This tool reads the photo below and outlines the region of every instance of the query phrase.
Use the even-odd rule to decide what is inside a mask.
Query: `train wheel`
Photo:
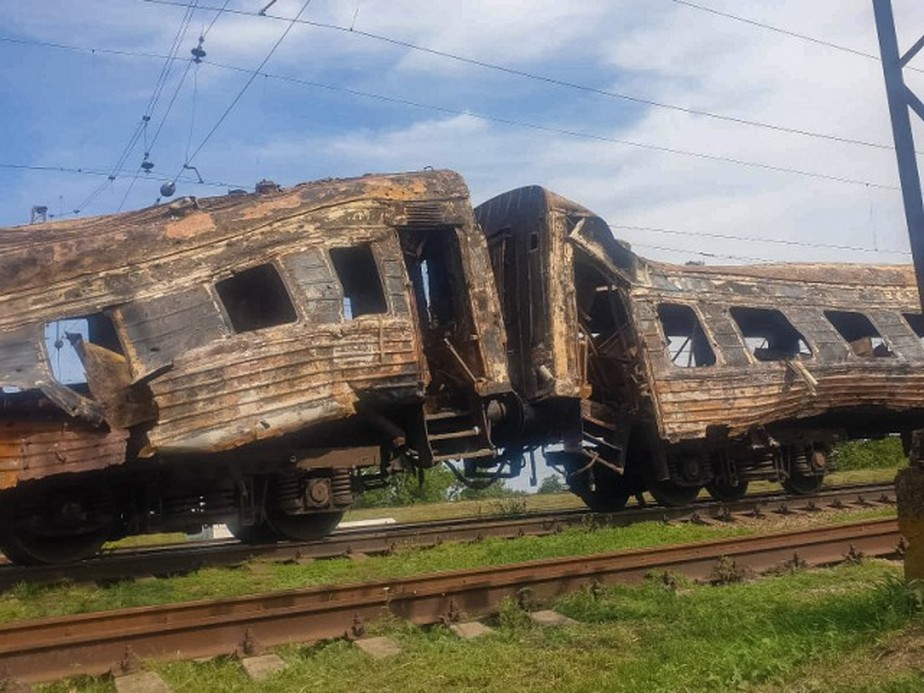
[[[22,565],[64,564],[87,559],[97,554],[109,536],[109,529],[65,536],[45,536],[26,530],[13,527],[0,530],[0,551],[13,562]]]
[[[797,495],[810,495],[816,493],[821,489],[824,479],[823,475],[809,475],[793,472],[787,479],[782,482],[783,488],[788,492]]]
[[[810,495],[818,492],[823,484],[824,474],[827,468],[827,459],[825,453],[820,450],[810,450],[805,452],[799,451],[793,456],[788,467],[789,475],[782,483],[783,488],[790,493],[798,495]]]
[[[585,472],[568,478],[569,489],[576,495],[592,510],[596,512],[616,512],[624,508],[631,494],[631,490],[624,476],[618,474],[604,467],[598,465],[595,469],[594,487],[591,491],[589,475]]]
[[[734,502],[742,499],[747,494],[748,485],[748,481],[740,481],[736,484],[729,484],[725,479],[719,480],[715,479],[705,486],[711,497],[718,501],[729,502]]]
[[[293,541],[310,541],[322,538],[331,533],[341,521],[344,514],[343,512],[318,512],[306,514],[287,514],[279,509],[268,510],[268,525],[280,536]]]
[[[651,482],[649,486],[649,491],[658,503],[665,506],[670,506],[674,507],[688,505],[696,499],[701,489],[701,486],[683,486],[668,480]]]
[[[38,494],[16,494],[3,498],[0,516],[0,551],[13,562],[24,565],[63,564],[83,560],[96,554],[113,533],[115,514],[112,496],[107,490],[97,487],[72,488],[61,487]]]
[[[273,528],[266,523],[250,525],[243,525],[239,521],[236,520],[227,522],[228,529],[233,536],[244,544],[265,544],[277,542],[280,538]]]
[[[629,492],[615,489],[603,490],[598,483],[597,488],[594,492],[587,491],[580,496],[587,506],[595,512],[616,512],[624,508],[630,496]]]

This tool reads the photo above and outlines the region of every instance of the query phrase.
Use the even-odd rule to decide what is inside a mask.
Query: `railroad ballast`
[[[543,446],[548,460],[562,465],[572,489],[596,509],[619,509],[630,494],[649,490],[664,503],[684,503],[705,485],[720,499],[741,495],[750,479],[776,479],[797,493],[816,489],[827,467],[826,452],[836,438],[903,433],[924,424],[922,321],[911,268],[795,265],[727,268],[681,267],[645,261],[615,239],[604,221],[588,210],[536,186],[506,193],[472,210],[465,182],[454,172],[431,171],[309,183],[284,190],[264,182],[257,193],[178,201],[124,214],[0,230],[0,545],[9,558],[26,563],[70,561],[93,554],[104,541],[127,534],[182,529],[226,521],[243,541],[319,537],[333,528],[358,491],[385,482],[390,474],[459,461],[458,476],[474,484],[520,472],[527,452]]]

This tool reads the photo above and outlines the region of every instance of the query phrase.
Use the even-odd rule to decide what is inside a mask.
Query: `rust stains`
[[[0,490],[11,488],[22,482],[64,473],[75,473],[99,469],[120,464],[124,461],[128,433],[124,431],[107,432],[82,428],[69,422],[56,421],[0,420]]]
[[[258,444],[280,473],[289,460],[288,448],[336,447],[342,437],[367,447],[414,439],[424,461],[431,454],[421,439],[423,411],[481,409],[480,398],[509,391],[506,348],[499,302],[489,277],[489,259],[461,177],[447,170],[306,183],[286,190],[264,185],[259,192],[207,199],[186,198],[136,212],[33,227],[27,235],[20,229],[0,230],[0,384],[34,393],[69,423],[39,429],[17,428],[20,443],[40,435],[44,451],[56,435],[89,451],[95,443],[107,451],[94,463],[89,453],[72,464],[83,470],[114,465],[114,441],[133,440],[128,458],[222,453]],[[85,326],[59,342],[81,360],[87,384],[65,385],[52,373],[44,336],[51,325],[72,332],[75,324]],[[12,397],[8,408],[0,400],[0,422],[29,416]],[[359,409],[387,423],[385,432],[370,429]],[[482,424],[473,446],[494,454]],[[30,465],[36,475],[57,473],[62,467]],[[281,446],[275,458],[265,443]]]
[[[164,233],[164,238],[171,241],[181,239],[185,240],[209,233],[215,231],[215,223],[212,217],[206,213],[201,212],[191,214],[180,219],[169,223],[165,226]]]

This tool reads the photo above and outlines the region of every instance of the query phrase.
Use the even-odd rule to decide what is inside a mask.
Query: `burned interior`
[[[493,459],[497,453],[488,418],[510,390],[499,304],[493,285],[480,280],[490,272],[486,245],[473,219],[467,188],[456,174],[440,171],[305,184],[286,190],[266,185],[256,194],[197,200],[189,198],[132,213],[0,230],[0,520],[0,546],[10,558],[26,563],[66,561],[92,554],[105,540],[132,533],[184,529],[224,520],[244,540],[315,537],[331,530],[361,488],[381,483],[390,472],[427,467],[444,459]]]
[[[188,198],[131,213],[0,230],[0,548],[23,563],[68,561],[90,555],[108,538],[227,522],[242,541],[315,538],[331,530],[361,490],[386,483],[389,476],[448,462],[464,483],[481,484],[520,473],[537,449],[562,470],[572,490],[597,510],[619,510],[630,496],[648,490],[663,504],[687,503],[705,486],[717,499],[739,498],[751,480],[774,480],[796,494],[816,490],[828,469],[829,446],[837,439],[902,434],[924,424],[924,330],[911,268],[838,265],[678,266],[640,259],[590,210],[537,186],[507,192],[472,210],[464,182],[451,171],[430,171],[327,181],[201,200]]]
[[[615,240],[605,223],[583,207],[535,186],[504,193],[475,209],[488,240],[510,340],[512,381],[523,399],[530,440],[546,445],[546,458],[561,465],[571,488],[595,509],[619,509],[631,494],[648,489],[661,503],[682,504],[694,499],[704,485],[719,500],[739,499],[754,478],[778,481],[795,494],[817,490],[827,469],[831,442],[844,438],[903,434],[924,423],[923,322],[915,309],[919,301],[911,268],[894,266],[806,265],[735,267],[678,266],[643,260]]]

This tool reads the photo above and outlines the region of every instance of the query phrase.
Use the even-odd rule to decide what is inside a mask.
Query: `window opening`
[[[857,312],[839,311],[824,311],[825,316],[838,332],[848,343],[855,355],[866,358],[895,356],[890,347],[866,315]]]
[[[699,320],[692,308],[688,306],[675,304],[661,304],[658,308],[658,314],[667,344],[668,355],[673,364],[684,368],[710,366],[716,364],[716,357]]]
[[[539,250],[540,245],[539,236],[538,232],[530,232],[529,241],[529,249],[531,252]]]
[[[89,315],[63,319],[46,323],[44,327],[44,341],[54,379],[64,385],[79,385],[88,383],[86,371],[75,347],[79,340],[90,342],[124,356],[122,347],[111,319],[106,314],[98,313]]]
[[[426,314],[426,323],[429,328],[435,330],[448,330],[458,318],[455,297],[456,292],[451,265],[451,248],[448,236],[434,236],[427,239],[422,249],[418,266],[420,274],[418,299],[422,298]]]
[[[351,320],[367,314],[387,313],[387,306],[381,280],[371,246],[367,244],[360,246],[330,249],[330,256],[336,273],[343,289],[343,309],[344,319]]]
[[[784,360],[798,356],[810,357],[813,353],[802,335],[779,310],[733,307],[729,311],[744,338],[745,344],[757,360],[764,361]]]
[[[256,330],[278,325],[295,322],[297,318],[295,310],[283,281],[275,267],[270,264],[265,264],[243,270],[226,279],[217,282],[215,286],[233,329],[237,333]]]
[[[922,346],[924,346],[924,316],[920,313],[903,313],[904,318],[911,328],[921,341]]]

